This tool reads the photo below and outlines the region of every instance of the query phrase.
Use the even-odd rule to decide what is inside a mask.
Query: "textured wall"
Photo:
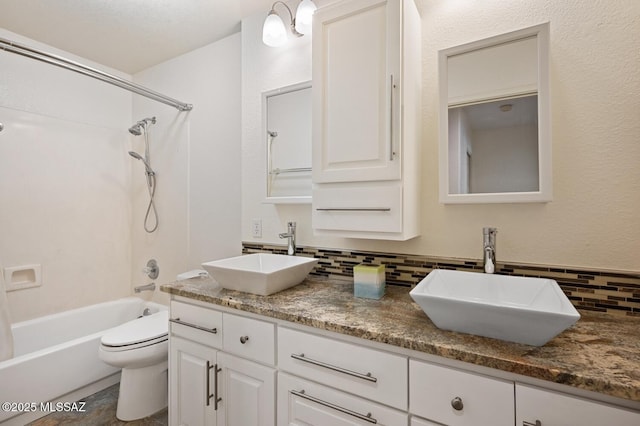
[[[635,35],[640,34],[640,1],[620,0],[614,4],[598,1],[502,0],[424,0],[421,2],[423,62],[422,236],[407,242],[392,242],[313,237],[310,225],[310,208],[306,206],[286,207],[260,207],[254,191],[243,196],[243,240],[279,243],[276,233],[282,231],[285,220],[298,220],[300,245],[373,250],[450,257],[481,258],[482,226],[498,226],[498,259],[504,261],[640,271],[640,146],[637,142],[640,126],[640,56]],[[444,205],[438,203],[438,95],[437,60],[438,50],[538,24],[550,21],[550,56],[553,153],[553,201],[545,204]],[[246,114],[246,108],[243,112],[243,165],[258,166],[257,152],[247,152],[250,130],[258,124],[258,113]],[[262,217],[268,230],[260,240],[251,238],[249,219],[253,217]],[[260,43],[258,30],[250,32],[243,29],[243,45]],[[264,64],[270,67],[282,67],[285,59],[272,54]],[[245,172],[242,186],[262,184],[248,179]],[[244,92],[243,109],[249,100]],[[272,72],[270,68],[259,70],[264,74]]]

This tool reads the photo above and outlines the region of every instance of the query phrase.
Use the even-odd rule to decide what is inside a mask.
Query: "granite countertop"
[[[160,286],[164,292],[321,329],[435,355],[583,389],[640,403],[640,320],[591,312],[581,312],[582,317],[576,324],[541,347],[537,347],[437,329],[410,296],[406,287],[387,286],[385,296],[379,300],[354,298],[352,281],[310,277],[299,286],[268,296],[259,296],[220,288],[212,278],[194,278]]]

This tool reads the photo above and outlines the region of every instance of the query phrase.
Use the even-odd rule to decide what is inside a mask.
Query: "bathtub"
[[[128,297],[117,300],[84,307],[13,324],[12,329],[14,340],[14,358],[0,362],[0,403],[27,403],[39,410],[40,404],[59,399],[63,396],[75,395],[77,400],[101,389],[91,386],[119,373],[119,369],[107,365],[98,358],[98,350],[101,336],[111,328],[140,316],[146,307],[153,313],[168,307],[133,297]],[[0,423],[21,413],[9,410],[4,407],[0,412]],[[89,394],[77,395],[77,391],[84,388],[92,388]],[[47,413],[28,413],[29,417],[36,418]],[[116,375],[104,388],[118,381]]]

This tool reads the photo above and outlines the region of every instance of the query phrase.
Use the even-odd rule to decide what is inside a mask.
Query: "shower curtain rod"
[[[118,77],[60,56],[41,51],[0,37],[0,49],[23,56],[61,67],[108,83],[154,100],[174,107],[181,111],[190,111],[194,105],[181,102],[169,97]]]

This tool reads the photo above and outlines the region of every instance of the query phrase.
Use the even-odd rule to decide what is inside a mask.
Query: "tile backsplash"
[[[550,266],[496,262],[496,273],[510,275],[549,278],[555,279],[577,309],[609,313],[615,315],[640,316],[640,274],[617,272],[602,270],[567,268]],[[384,264],[386,271],[386,284],[412,288],[433,269],[451,269],[482,272],[482,260],[445,258],[415,255],[307,247],[298,246],[296,255],[319,258],[318,266],[310,273],[317,276],[343,277],[350,280],[353,276],[353,267],[361,263]],[[243,253],[271,252],[286,255],[286,246],[244,242]]]

